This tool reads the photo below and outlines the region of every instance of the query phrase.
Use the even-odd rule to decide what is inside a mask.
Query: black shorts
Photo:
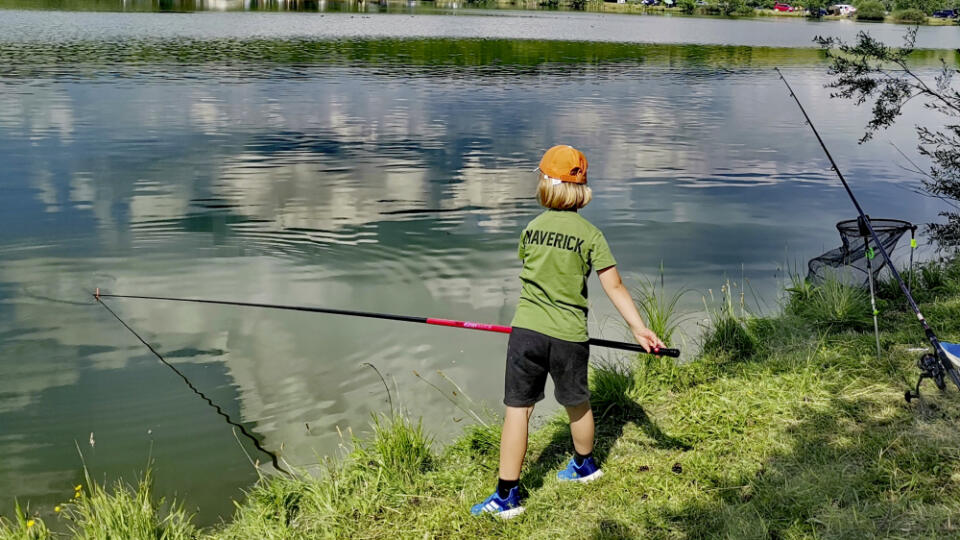
[[[527,329],[514,327],[509,339],[506,359],[504,404],[513,407],[525,407],[530,406],[543,399],[546,379],[548,372],[554,382],[556,400],[563,406],[573,406],[586,402],[589,398],[587,369],[589,357],[589,346],[587,342],[571,342],[555,338]]]

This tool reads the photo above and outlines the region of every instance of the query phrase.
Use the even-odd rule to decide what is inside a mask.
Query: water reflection
[[[509,322],[518,289],[515,244],[520,227],[539,211],[532,199],[530,170],[543,149],[562,139],[587,151],[596,198],[584,213],[605,231],[629,281],[657,274],[662,261],[670,282],[704,291],[742,273],[758,296],[773,303],[785,259],[804,260],[837,243],[833,224],[852,212],[775,75],[751,65],[722,70],[707,69],[704,58],[677,66],[623,60],[657,57],[648,47],[596,49],[601,59],[548,67],[528,59],[544,44],[528,44],[498,78],[486,76],[493,60],[466,68],[406,59],[386,63],[342,62],[360,48],[349,42],[331,62],[297,66],[250,62],[241,67],[255,77],[219,76],[216,66],[194,65],[195,79],[162,63],[121,67],[122,77],[89,73],[84,63],[38,67],[25,62],[0,82],[0,152],[6,163],[0,174],[0,311],[7,323],[0,346],[0,409],[2,464],[0,506],[9,508],[12,496],[56,502],[78,476],[75,442],[97,432],[97,447],[82,449],[91,467],[105,474],[132,474],[154,452],[162,494],[185,493],[209,523],[255,475],[228,427],[86,296],[96,286],[112,291],[300,304]],[[252,310],[117,301],[112,304],[135,328],[295,466],[338,451],[337,427],[364,431],[370,412],[386,410],[382,383],[363,362],[374,363],[400,392],[393,397],[442,438],[459,431],[464,415],[412,374],[442,370],[475,399],[497,407],[504,341],[497,336],[392,323]],[[788,73],[871,213],[923,222],[936,214],[936,202],[903,191],[919,179],[905,178],[884,140],[856,145],[866,113],[827,99],[820,68],[793,68]],[[619,339],[622,333],[606,321],[613,310],[600,298],[592,318],[592,332]],[[908,125],[886,135],[903,150],[914,146]],[[426,51],[438,44],[397,44],[401,51]],[[919,108],[910,112],[917,123],[933,118]],[[22,76],[31,69],[48,69],[39,80]],[[684,307],[697,310],[701,299],[694,294]],[[327,46],[307,44],[307,57]],[[728,58],[726,48],[707,53]]]

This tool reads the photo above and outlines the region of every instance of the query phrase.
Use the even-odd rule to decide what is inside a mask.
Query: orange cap
[[[547,176],[561,181],[579,184],[586,184],[588,161],[582,152],[568,145],[558,145],[549,149],[543,156],[540,162],[539,169]]]

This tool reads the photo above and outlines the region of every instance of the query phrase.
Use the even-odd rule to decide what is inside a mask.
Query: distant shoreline
[[[685,13],[678,7],[668,8],[662,5],[647,6],[636,0],[620,3],[607,0],[281,0],[166,0],[160,3],[134,0],[117,0],[113,3],[87,0],[65,0],[52,5],[46,0],[5,0],[0,10],[14,10],[69,11],[115,13],[184,13],[221,12],[359,14],[387,13],[396,14],[448,14],[466,11],[475,12],[522,11],[674,16],[684,18],[729,19],[743,20],[775,18],[796,19],[808,19],[812,21],[850,21],[860,23],[888,23],[909,26],[914,24],[899,22],[890,14],[882,21],[859,20],[854,16],[841,16],[829,15],[816,19],[807,17],[803,12],[784,12],[768,9],[744,7],[740,14],[723,15],[716,4],[717,0],[708,0],[707,4],[695,6],[693,13]],[[940,19],[928,15],[924,26],[948,26],[960,24],[959,19]]]
[[[753,9],[753,15],[738,16],[734,15],[727,16],[718,14],[702,13],[695,12],[691,14],[682,13],[679,8],[668,8],[661,6],[645,6],[639,3],[630,3],[620,4],[612,2],[604,1],[600,2],[589,2],[584,10],[605,13],[639,14],[658,15],[664,14],[688,17],[745,19],[775,17],[780,18],[810,18],[802,12],[783,12],[770,9]],[[854,16],[842,16],[828,15],[818,19],[822,21],[853,21],[861,23],[881,23],[898,24],[906,26],[914,26],[913,24],[899,22],[891,15],[887,15],[883,21],[859,20]],[[930,26],[949,26],[958,24],[957,19],[944,19],[928,16],[925,25]],[[497,0],[498,5],[507,6],[525,4],[524,9],[537,9],[537,2],[525,1]]]

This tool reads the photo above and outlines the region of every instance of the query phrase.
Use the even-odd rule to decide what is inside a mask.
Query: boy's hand
[[[645,351],[650,352],[654,349],[664,348],[666,346],[655,333],[648,328],[644,327],[639,329],[632,329],[632,332],[637,343],[643,347]]]

